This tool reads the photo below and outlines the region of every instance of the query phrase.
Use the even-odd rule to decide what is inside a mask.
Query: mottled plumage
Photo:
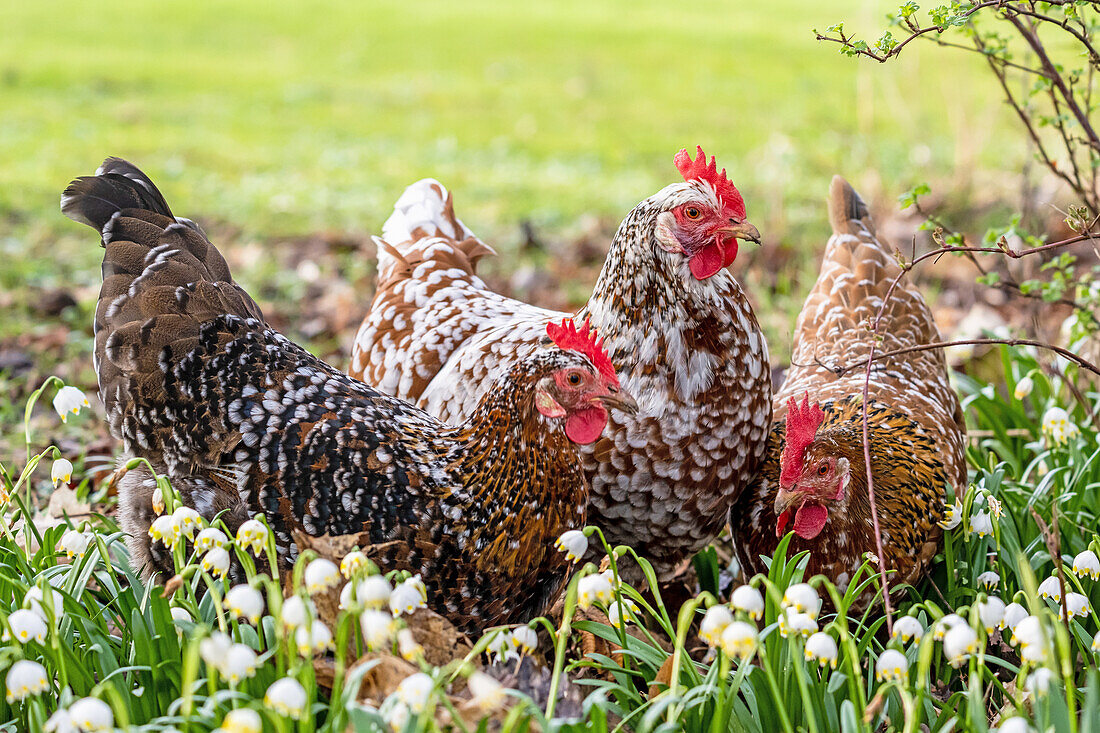
[[[63,213],[102,232],[104,282],[95,318],[96,367],[112,433],[124,443],[126,454],[144,457],[168,476],[185,501],[209,519],[223,509],[230,531],[252,515],[266,514],[283,559],[294,558],[293,534],[349,536],[385,569],[404,569],[422,574],[432,607],[467,630],[526,620],[545,611],[566,578],[567,562],[551,545],[560,532],[585,525],[587,487],[575,445],[564,428],[579,410],[607,420],[603,402],[629,407],[612,373],[609,379],[580,351],[559,349],[546,340],[503,372],[463,424],[451,427],[408,403],[382,393],[326,365],[267,325],[258,307],[233,280],[223,258],[195,224],[175,218],[150,180],[128,162],[110,158],[94,177],[78,178],[61,199]],[[152,482],[148,473],[132,472],[120,487],[120,521],[129,535],[135,562],[148,572],[172,568],[162,545],[149,546]]]
[[[614,411],[604,437],[581,450],[591,486],[590,521],[602,527],[611,542],[629,544],[654,562],[659,574],[667,576],[722,531],[728,507],[756,470],[770,423],[770,379],[766,345],[751,306],[739,283],[722,267],[733,261],[739,239],[757,239],[758,233],[744,219],[744,208],[736,189],[710,166],[693,166],[686,152],[676,158],[690,179],[669,186],[637,205],[620,225],[589,301],[574,317],[597,326],[626,389],[639,401],[636,416]],[[384,391],[414,401],[439,418],[453,422],[469,414],[496,374],[535,349],[547,321],[566,315],[507,298],[490,290],[474,271],[478,258],[493,252],[454,216],[450,194],[436,181],[428,179],[411,185],[397,202],[379,243],[379,273],[376,297],[355,341],[351,373]],[[709,240],[676,251],[681,212],[693,204],[720,218],[727,234],[718,248]]]
[[[862,392],[866,370],[861,366],[838,377],[832,368],[850,365],[868,356],[873,337],[869,328],[900,268],[892,252],[877,239],[865,204],[843,179],[835,177],[830,190],[830,218],[834,232],[826,248],[820,276],[807,299],[795,327],[792,365],[774,401],[775,420],[760,477],[731,510],[734,547],[742,566],[751,573],[765,570],[760,555],[772,555],[778,542],[777,531],[796,530],[789,553],[810,549],[809,574],[821,573],[846,585],[866,552],[875,552],[862,439]],[[960,492],[965,488],[964,425],[959,399],[951,387],[942,351],[928,350],[876,360],[871,373],[868,409],[872,472],[887,567],[896,571],[893,582],[918,580],[939,546],[945,484]],[[883,316],[877,353],[941,340],[931,314],[919,291],[903,278],[894,290]],[[790,399],[801,400],[807,395],[811,408],[799,412],[800,424],[811,424],[810,436],[799,436],[804,449],[782,454]],[[824,418],[815,432],[812,404],[821,406]]]

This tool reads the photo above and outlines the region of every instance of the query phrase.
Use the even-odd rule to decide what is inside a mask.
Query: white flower
[[[201,640],[199,646],[199,653],[203,660],[211,667],[218,669],[227,655],[233,644],[232,640],[225,634],[219,631],[215,631],[209,636]]]
[[[1056,576],[1049,576],[1042,581],[1038,587],[1038,591],[1041,597],[1045,599],[1049,598],[1056,602],[1061,601],[1062,591],[1061,584]]]
[[[339,569],[336,564],[325,558],[317,558],[310,562],[306,567],[303,578],[307,591],[311,594],[323,592],[336,585],[340,579]]]
[[[779,615],[778,626],[780,635],[784,638],[794,635],[808,637],[819,629],[815,619],[808,614],[797,612],[792,606]]]
[[[501,662],[511,659],[518,659],[519,656],[516,651],[516,647],[512,641],[513,635],[510,631],[504,630],[493,631],[487,647],[486,652],[490,655],[494,662]]]
[[[393,700],[393,704],[389,706],[389,710],[386,716],[386,719],[393,733],[402,733],[406,729],[412,714],[405,704],[399,702],[391,695],[386,701]],[[385,704],[382,709],[385,710],[387,706]]]
[[[990,733],[1034,733],[1034,728],[1022,717],[1017,716],[1002,720],[1000,725],[996,729],[992,729]]]
[[[254,710],[247,708],[240,708],[230,711],[225,717],[221,725],[214,733],[262,733],[263,728],[261,716]]]
[[[1020,656],[1026,660],[1041,663],[1047,659],[1050,639],[1039,618],[1029,615],[1018,622],[1014,628],[1010,641],[1014,645],[1018,645]]]
[[[784,594],[781,607],[785,609],[792,608],[799,613],[805,614],[816,620],[821,607],[821,601],[816,591],[809,584],[801,583],[788,587]]]
[[[201,529],[203,525],[204,521],[200,514],[190,507],[180,506],[173,512],[172,516],[179,529],[180,534],[187,537],[189,540],[193,538],[196,529]]]
[[[29,696],[38,694],[49,689],[50,684],[47,678],[45,668],[39,663],[27,660],[20,660],[15,662],[9,670],[6,677],[6,699],[9,704],[26,699]]]
[[[980,538],[993,533],[993,525],[991,517],[989,513],[985,511],[977,511],[972,514],[970,518],[970,532],[978,534]]]
[[[194,542],[194,549],[200,553],[206,552],[212,549],[217,548],[227,549],[229,545],[229,541],[227,537],[220,529],[213,527],[207,527],[199,532]]]
[[[49,614],[43,592],[39,587],[35,586],[28,589],[27,593],[25,594],[23,604],[44,619],[49,619]],[[63,597],[60,592],[50,587],[53,613],[60,615],[63,611]]]
[[[62,537],[59,544],[69,558],[79,557],[83,557],[86,552],[91,540],[90,535],[74,530],[68,530]]]
[[[254,625],[258,623],[264,608],[262,593],[246,584],[240,584],[233,587],[227,592],[223,602],[224,608],[237,616],[247,619],[250,624]]]
[[[975,631],[968,626],[960,624],[952,627],[945,635],[943,639],[943,652],[946,659],[952,666],[957,668],[978,650],[979,640]]]
[[[382,608],[388,604],[392,591],[392,587],[387,579],[381,575],[372,575],[359,582],[355,588],[355,601],[369,608]]]
[[[257,557],[261,555],[265,550],[269,530],[263,523],[255,519],[250,519],[241,524],[236,533],[236,540],[242,549],[250,550]]]
[[[98,698],[90,697],[84,697],[72,703],[69,708],[69,714],[72,721],[81,731],[108,731],[113,729],[114,723],[113,711],[108,704]]]
[[[978,586],[988,591],[994,590],[998,585],[1000,581],[1000,575],[993,571],[987,571],[980,574],[977,578]]]
[[[1029,615],[1027,609],[1019,603],[1013,602],[1006,606],[1005,611],[1003,628],[1007,628],[1014,631],[1018,623]]]
[[[738,586],[733,592],[731,598],[731,604],[734,609],[745,613],[755,620],[759,620],[763,615],[765,606],[763,597],[759,590],[752,586],[747,584]]]
[[[966,621],[962,617],[954,613],[950,613],[937,620],[933,626],[933,640],[938,641],[942,641],[946,633],[952,628],[959,625],[965,625]]]
[[[419,573],[405,579],[402,584],[416,589],[420,594],[422,599],[426,604],[427,598],[427,589]]]
[[[828,664],[835,669],[837,663],[838,651],[836,643],[830,635],[824,632],[815,632],[806,642],[804,652],[806,661],[817,660],[820,666]]]
[[[8,623],[15,638],[20,644],[24,644],[33,639],[39,643],[44,644],[48,630],[44,619],[38,614],[33,611],[25,609],[21,609],[12,612],[8,617]],[[6,629],[2,637],[5,641],[11,638]]]
[[[391,593],[389,599],[389,607],[394,617],[403,614],[413,614],[417,609],[426,607],[423,597],[416,585],[406,582],[398,585]]]
[[[911,616],[905,616],[899,618],[893,625],[891,639],[900,639],[903,644],[907,644],[911,638],[915,642],[919,642],[926,631],[920,621]]]
[[[373,651],[378,650],[388,645],[392,639],[394,628],[394,619],[389,613],[375,609],[366,609],[360,616],[360,625],[364,643],[369,650]]]
[[[575,563],[580,561],[586,553],[588,549],[588,540],[583,531],[577,530],[568,530],[559,536],[554,544],[555,548],[566,553],[566,559]]]
[[[467,686],[471,694],[470,704],[484,714],[491,713],[502,706],[506,698],[506,692],[502,684],[485,673],[474,671],[467,680]]]
[[[629,599],[623,598],[621,604],[614,601],[608,604],[607,615],[610,625],[616,628],[621,628],[627,623],[631,622],[638,612],[638,607]]]
[[[945,507],[944,518],[937,523],[945,530],[953,530],[960,524],[963,513],[963,507],[960,500],[956,499],[954,505]]]
[[[734,618],[728,607],[721,605],[715,605],[708,609],[700,625],[699,637],[711,647],[715,647],[720,644],[722,635],[727,627],[734,622]]]
[[[230,684],[235,684],[242,680],[254,676],[258,663],[258,658],[255,652],[245,644],[235,642],[229,649],[225,656],[216,667]]]
[[[578,604],[581,609],[587,609],[597,602],[607,603],[613,596],[612,584],[604,574],[596,574],[583,577],[578,583]]]
[[[75,387],[71,386],[63,386],[57,393],[53,400],[53,407],[64,423],[70,414],[78,415],[82,407],[90,407],[90,403],[82,391]]]
[[[352,551],[346,555],[341,561],[340,566],[340,572],[345,578],[350,580],[352,576],[367,569],[368,565],[368,560],[365,554],[359,551]]]
[[[398,686],[394,694],[397,700],[403,703],[415,714],[423,712],[426,708],[434,687],[434,683],[429,675],[421,672],[412,675],[404,679]]]
[[[160,515],[164,513],[166,507],[162,489],[157,486],[151,496],[151,504],[155,514]]]
[[[1033,696],[1037,693],[1044,693],[1048,692],[1052,681],[1056,680],[1054,672],[1048,668],[1044,667],[1040,667],[1033,672],[1025,679],[1024,689],[1029,695]]]
[[[987,634],[992,634],[995,628],[1004,628],[1005,623],[1004,621],[1006,606],[1002,600],[995,596],[990,596],[984,601],[977,603],[978,615],[983,626],[986,630]]]
[[[1091,605],[1088,597],[1082,594],[1074,592],[1069,592],[1066,596],[1065,604],[1066,610],[1071,618],[1077,616],[1086,617],[1091,611]],[[1063,610],[1059,604],[1059,617],[1064,618]]]
[[[68,710],[64,708],[59,708],[47,719],[43,727],[44,733],[80,733],[72,719]]]
[[[1090,576],[1093,581],[1100,580],[1100,560],[1094,552],[1090,550],[1085,550],[1076,555],[1072,564],[1072,572],[1082,579],[1086,576]]]
[[[285,599],[280,610],[280,621],[286,629],[295,629],[306,624],[308,619],[316,616],[316,610],[312,601],[306,602],[298,594]]]
[[[990,513],[994,520],[1000,520],[1004,515],[1003,503],[991,494],[988,498],[988,504]]]
[[[61,483],[68,484],[71,480],[73,469],[73,464],[65,458],[59,458],[52,463],[51,470],[51,479],[55,488]]]
[[[407,628],[402,628],[397,633],[397,639],[399,654],[407,661],[414,662],[418,659],[423,656],[424,651],[422,646],[417,642],[411,630]]]
[[[180,527],[174,515],[160,515],[151,523],[148,533],[153,541],[161,541],[169,550],[173,550],[180,539]]]
[[[307,702],[306,690],[297,680],[291,677],[285,677],[276,681],[269,686],[264,697],[264,704],[282,716],[297,720],[306,712]]]
[[[720,645],[723,652],[731,657],[738,658],[744,661],[750,658],[755,654],[758,644],[758,633],[756,628],[750,624],[742,621],[734,621],[725,627],[721,635]]]
[[[909,662],[905,655],[896,649],[887,649],[880,654],[875,666],[877,680],[892,680],[903,682],[907,680]]]
[[[1100,653],[1100,632],[1098,632],[1094,637],[1090,648],[1094,652]]]
[[[194,621],[188,611],[180,607],[172,606],[170,612],[173,621],[185,621],[189,622]],[[176,631],[178,637],[182,638],[183,630],[177,626]]]
[[[230,567],[231,559],[226,549],[219,547],[215,547],[204,554],[201,564],[202,569],[214,576],[224,580]]]
[[[521,655],[529,654],[535,651],[538,643],[536,630],[528,626],[522,626],[515,629],[512,633],[511,641]]]
[[[1017,400],[1022,400],[1032,393],[1034,386],[1034,382],[1031,376],[1025,376],[1017,382],[1014,391],[1014,398]]]
[[[1042,420],[1042,432],[1047,436],[1049,444],[1056,446],[1062,445],[1079,435],[1080,431],[1077,425],[1071,422],[1068,414],[1064,409],[1057,407],[1051,407],[1044,414]]]
[[[295,641],[299,654],[307,657],[334,648],[332,633],[324,623],[315,619],[308,628],[304,625],[298,627],[295,632]]]

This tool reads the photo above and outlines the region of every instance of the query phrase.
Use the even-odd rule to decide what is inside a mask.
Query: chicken
[[[759,556],[773,556],[778,540],[793,528],[794,534],[787,555],[809,549],[808,575],[821,573],[846,587],[867,552],[876,553],[862,440],[862,396],[866,368],[861,365],[838,376],[831,368],[855,364],[869,355],[874,334],[869,330],[901,268],[890,250],[877,238],[865,204],[841,177],[833,177],[828,211],[833,229],[818,278],[795,325],[792,365],[774,400],[775,420],[760,477],[736,503],[730,515],[734,549],[746,574],[767,571]],[[965,490],[967,474],[964,456],[965,427],[959,401],[949,382],[945,358],[939,349],[885,357],[874,362],[869,385],[868,423],[874,492],[887,570],[895,571],[890,584],[916,582],[939,547],[946,486],[958,494]],[[882,317],[877,354],[941,340],[931,314],[917,288],[902,279],[893,291]]]
[[[563,530],[584,526],[588,489],[575,444],[597,440],[612,409],[633,409],[593,331],[568,322],[543,326],[548,339],[508,366],[463,424],[449,427],[414,406],[376,390],[333,369],[267,325],[257,305],[233,280],[222,256],[194,222],[175,218],[160,193],[146,176],[126,161],[108,159],[94,177],[77,178],[62,195],[62,212],[102,233],[104,283],[95,316],[95,366],[112,433],[130,456],[143,457],[170,479],[186,503],[208,519],[222,510],[231,531],[245,519],[263,513],[273,529],[280,557],[287,563],[295,557],[294,534],[349,537],[383,568],[421,573],[434,609],[468,631],[540,615],[553,600],[567,577],[567,561],[552,545]],[[128,473],[120,487],[120,517],[136,561],[146,572],[172,569],[163,545],[149,542],[151,476]]]
[[[694,159],[683,149],[674,158],[683,179],[638,204],[620,225],[590,299],[574,317],[598,327],[627,391],[634,395],[641,409],[634,416],[613,410],[605,436],[582,449],[585,470],[591,482],[590,522],[601,527],[612,545],[627,544],[652,561],[659,576],[666,580],[725,527],[729,505],[754,474],[766,442],[771,415],[767,348],[750,302],[726,267],[735,261],[739,240],[759,241],[759,232],[747,220],[742,195],[700,148]],[[478,259],[493,252],[455,216],[450,195],[439,182],[427,178],[409,187],[399,199],[378,244],[378,288],[355,342],[351,374],[393,395],[413,401],[441,419],[454,422],[470,414],[496,374],[535,349],[546,322],[568,316],[511,299],[490,290],[474,271]]]

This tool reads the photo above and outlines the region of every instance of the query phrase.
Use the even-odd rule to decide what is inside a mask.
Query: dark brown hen
[[[545,330],[553,338],[502,374],[465,423],[451,427],[328,366],[268,326],[255,302],[233,281],[223,257],[193,222],[175,218],[151,181],[129,162],[109,158],[95,176],[76,179],[62,197],[63,213],[100,231],[105,249],[102,288],[95,319],[95,363],[111,428],[128,455],[144,457],[169,477],[185,502],[209,519],[222,510],[230,530],[260,512],[268,517],[283,561],[295,557],[294,533],[349,536],[383,567],[421,573],[434,608],[469,631],[504,622],[523,621],[544,611],[566,579],[567,562],[551,545],[562,531],[584,525],[588,490],[574,441],[595,441],[607,420],[607,407],[632,408],[593,332],[552,324]],[[171,569],[171,559],[150,540],[152,477],[134,472],[120,485],[121,523],[128,534],[136,563],[148,572]]]

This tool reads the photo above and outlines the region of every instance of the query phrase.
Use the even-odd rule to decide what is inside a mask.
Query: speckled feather
[[[699,181],[672,184],[637,206],[621,224],[589,301],[575,316],[578,323],[588,316],[599,330],[622,383],[641,406],[637,416],[614,411],[602,439],[581,449],[591,485],[590,519],[603,528],[612,544],[628,543],[653,561],[660,575],[667,576],[722,531],[728,507],[756,471],[770,424],[770,380],[766,344],[742,287],[725,269],[702,282],[691,276],[686,258],[666,252],[656,243],[654,232],[657,215],[691,199],[717,202],[713,188]],[[525,356],[539,344],[547,321],[569,316],[494,294],[474,272],[477,258],[492,251],[455,218],[450,195],[436,180],[413,183],[398,202],[380,241],[379,287],[355,342],[351,373],[387,392],[413,401],[449,422],[468,415],[497,372]]]
[[[551,545],[560,532],[585,524],[587,489],[576,448],[557,421],[539,415],[534,405],[534,384],[566,365],[596,371],[584,355],[554,347],[537,349],[509,365],[463,424],[453,428],[408,403],[382,393],[331,368],[268,326],[255,303],[233,282],[225,261],[196,225],[174,218],[152,183],[131,164],[110,158],[96,176],[74,180],[61,200],[64,213],[102,232],[104,281],[95,321],[97,371],[112,433],[123,442],[127,454],[145,457],[169,477],[186,502],[208,518],[223,510],[230,529],[262,511],[271,523],[282,558],[294,559],[293,533],[353,536],[382,567],[422,573],[433,608],[469,631],[542,614],[567,578],[566,560]],[[169,557],[149,543],[151,476],[134,471],[121,486],[121,518],[138,563],[147,571],[171,569]]]
[[[807,464],[814,456],[839,455],[850,461],[851,482],[842,501],[830,507],[824,530],[812,541],[795,536],[790,552],[811,549],[810,569],[846,583],[862,560],[862,553],[875,551],[866,484],[860,408],[865,370],[859,367],[838,378],[828,367],[849,365],[868,355],[872,339],[868,324],[877,316],[889,287],[901,270],[892,252],[878,240],[865,205],[843,178],[835,177],[830,190],[830,218],[834,232],[826,248],[820,275],[798,318],[795,329],[792,365],[774,400],[775,420],[760,478],[731,511],[734,544],[741,565],[753,573],[765,570],[759,556],[772,554],[777,544],[775,505],[788,399],[808,396],[823,407],[826,416],[807,452]],[[942,534],[935,522],[942,518],[945,483],[959,492],[965,489],[964,426],[960,403],[949,381],[943,352],[931,350],[876,360],[869,387],[869,426],[876,497],[888,566],[898,571],[896,578],[913,583],[923,572],[938,547]],[[894,290],[882,319],[877,353],[941,340],[932,316],[919,291],[904,278]]]

